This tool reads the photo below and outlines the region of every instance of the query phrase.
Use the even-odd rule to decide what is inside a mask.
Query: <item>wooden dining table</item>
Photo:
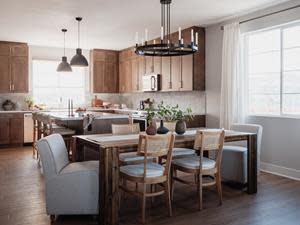
[[[73,136],[73,161],[84,161],[84,146],[99,152],[99,224],[108,225],[115,225],[119,224],[119,170],[118,153],[120,149],[125,148],[131,148],[129,149],[137,148],[138,144],[139,135],[137,134],[120,135],[104,134],[98,135],[89,135]],[[248,133],[226,130],[225,133],[225,142],[246,141],[248,149],[247,154],[247,194],[255,194],[257,191],[257,135],[254,133]],[[182,135],[176,135],[175,142],[175,147],[192,147],[195,137],[196,131],[200,129],[203,130],[210,130],[205,128],[200,128],[198,129],[193,129],[186,131],[186,133]]]

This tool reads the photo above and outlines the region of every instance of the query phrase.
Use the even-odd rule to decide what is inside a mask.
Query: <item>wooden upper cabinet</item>
[[[28,63],[29,65],[28,54],[28,45],[24,43],[4,42],[0,42],[0,77],[1,81],[0,88],[0,93],[8,93],[12,92],[17,93],[27,93],[28,91],[29,68]]]
[[[0,55],[0,81],[1,79],[0,86],[0,93],[7,93],[11,91],[11,84],[10,67],[10,58],[11,57],[7,56]]]
[[[205,32],[204,28],[196,27],[192,27],[187,29],[182,30],[182,37],[185,44],[190,44],[191,38],[191,29],[194,29],[194,33],[198,32],[198,52],[192,55],[180,56],[171,57],[171,68],[169,57],[163,58],[162,69],[162,91],[192,91],[196,90],[201,91],[205,90]],[[171,41],[177,44],[178,40],[178,32],[171,34]],[[170,85],[170,81],[171,83],[171,88]]]
[[[11,74],[12,86],[11,88],[13,93],[27,93],[28,91],[28,57],[18,56],[15,56],[11,57]]]
[[[172,60],[171,62],[171,57],[162,57],[162,65],[161,82],[161,90],[164,91],[172,91],[171,85],[170,83],[172,82],[171,71],[171,66]]]
[[[181,63],[182,68],[182,72],[180,78],[180,90],[183,91],[187,91],[194,90],[193,85],[193,78],[194,80],[193,71],[193,55],[189,55],[185,56],[182,56],[182,65]]]
[[[205,32],[204,28],[197,27],[193,27],[182,30],[182,36],[185,44],[190,44],[191,40],[191,29],[194,29],[194,33],[198,32],[198,52],[192,55],[168,57],[137,56],[134,54],[134,48],[130,48],[120,51],[119,58],[119,80],[120,84],[119,88],[120,92],[133,92],[142,90],[142,77],[146,74],[161,74],[161,91],[192,91],[196,90],[201,91],[205,90]],[[170,39],[173,43],[177,44],[179,41],[178,32],[176,32],[171,34]],[[156,43],[160,42],[159,38],[155,39]],[[153,41],[149,41],[149,43],[153,43]],[[139,86],[140,90],[137,90]]]
[[[103,88],[104,84],[105,66],[105,61],[94,61],[93,64],[93,83],[93,92],[96,93],[102,93],[104,91]]]
[[[119,66],[118,61],[118,53],[117,51],[105,50],[92,50],[91,53],[91,63],[92,61],[91,70],[91,84],[93,93],[118,93],[118,85],[119,81],[118,76],[118,70]]]
[[[104,77],[104,83],[103,81],[104,86],[103,89],[105,93],[117,93],[119,92],[118,87],[118,66],[115,61],[114,63],[113,61],[111,62],[105,62],[105,65],[104,70],[106,75]]]
[[[184,83],[188,83],[190,85],[191,80],[187,80],[192,78],[192,82],[193,86],[192,90],[196,90],[201,91],[205,90],[205,29],[203,28],[194,26],[190,28],[182,30],[182,34],[184,41],[185,44],[189,44],[189,43],[191,39],[191,29],[194,29],[194,33],[198,32],[198,52],[192,55],[192,60],[188,58],[184,61],[184,65],[186,77],[183,81]],[[192,62],[192,71],[189,70],[191,64]],[[185,89],[190,89],[190,87],[186,87]],[[189,56],[183,56],[186,57],[191,57]],[[189,62],[187,61],[190,60]]]
[[[133,92],[137,92],[140,91],[140,80],[141,78],[139,72],[139,61],[138,56],[136,56],[132,58],[131,63],[132,80],[132,90]]]

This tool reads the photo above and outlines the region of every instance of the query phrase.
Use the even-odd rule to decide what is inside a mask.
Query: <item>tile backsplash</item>
[[[187,107],[191,107],[194,114],[205,114],[206,104],[206,97],[205,92],[195,91],[191,91],[193,92],[164,92],[142,93],[134,93],[122,94],[120,97],[122,103],[126,104],[129,108],[133,108],[134,109],[139,108],[139,104],[141,100],[146,100],[144,99],[150,98],[151,101],[154,100],[154,104],[158,104],[162,101],[166,104],[173,105],[171,106],[175,106],[178,104],[180,109],[186,109]]]
[[[4,109],[2,109],[2,105],[6,100],[10,100],[16,104],[16,110],[27,110],[27,107],[24,101],[27,96],[31,94],[0,94],[0,111]]]
[[[135,93],[115,94],[86,94],[86,106],[91,106],[91,101],[94,96],[97,95],[98,98],[112,103],[119,104],[126,104],[128,108],[138,109],[140,101],[149,98],[156,104],[160,103],[162,101],[166,104],[173,105],[174,107],[177,103],[181,109],[186,109],[187,107],[191,107],[194,114],[205,114],[206,104],[206,97],[205,92],[195,91],[190,92],[164,92],[142,93]],[[15,103],[17,103],[17,110],[26,110],[27,107],[24,101],[26,97],[31,94],[0,94],[0,110],[2,110],[2,104],[5,100],[9,99]]]

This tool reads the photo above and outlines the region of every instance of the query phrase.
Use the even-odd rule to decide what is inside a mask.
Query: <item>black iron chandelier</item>
[[[191,39],[189,44],[185,44],[181,34],[181,29],[179,26],[178,33],[178,43],[171,43],[170,24],[170,7],[172,0],[160,0],[161,6],[161,32],[160,43],[156,43],[155,40],[150,44],[148,40],[148,31],[149,30],[145,29],[145,42],[142,38],[141,45],[139,42],[138,31],[136,34],[136,47],[135,54],[143,56],[158,56],[162,57],[169,56],[181,56],[186,55],[193,54],[198,51],[198,33],[196,33],[194,38],[194,32],[192,28],[191,33]]]

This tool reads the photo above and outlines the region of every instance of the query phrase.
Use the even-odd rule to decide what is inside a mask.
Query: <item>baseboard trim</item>
[[[300,170],[298,170],[290,168],[280,166],[268,163],[262,162],[261,161],[261,166],[260,170],[264,172],[269,173],[280,176],[288,178],[295,180],[300,181]]]

